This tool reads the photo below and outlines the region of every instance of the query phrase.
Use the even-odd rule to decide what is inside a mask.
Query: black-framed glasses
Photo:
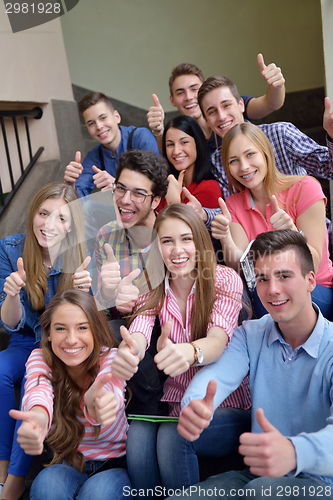
[[[131,190],[119,184],[113,184],[112,190],[114,195],[117,196],[118,199],[124,197],[127,191],[131,192],[130,193],[130,197],[133,202],[140,203],[144,203],[147,197],[149,196],[153,198],[154,198],[154,194],[147,194],[137,190]]]

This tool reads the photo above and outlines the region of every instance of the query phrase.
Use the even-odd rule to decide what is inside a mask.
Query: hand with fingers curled
[[[112,299],[116,294],[118,286],[121,280],[120,266],[118,262],[110,245],[107,242],[104,247],[107,257],[106,262],[102,265],[100,273],[102,294],[105,299]]]
[[[217,388],[217,384],[215,380],[211,380],[207,387],[205,399],[199,400],[192,400],[189,405],[183,408],[178,422],[177,429],[180,435],[189,441],[194,441],[199,438],[203,430],[209,426],[214,410],[214,398]]]
[[[118,351],[113,360],[111,369],[112,375],[119,378],[123,380],[128,380],[137,372],[139,363],[140,361],[139,357],[140,347],[137,341],[130,334],[125,326],[120,326],[120,332],[122,339],[122,341],[118,347]]]
[[[216,239],[222,240],[230,234],[231,216],[225,203],[223,199],[219,197],[219,205],[221,209],[221,214],[216,215],[211,224],[211,235]]]
[[[184,177],[186,170],[184,170],[179,173],[178,179],[177,180],[173,174],[168,175],[168,179],[169,183],[168,184],[167,193],[165,197],[168,205],[181,202],[181,198],[183,185]]]
[[[285,80],[282,73],[281,68],[272,63],[267,66],[266,65],[262,54],[258,54],[257,59],[261,74],[268,85],[272,85],[274,87],[281,87],[285,84]]]
[[[89,270],[86,269],[89,265],[91,261],[91,257],[87,256],[84,260],[82,264],[77,269],[73,275],[72,278],[73,280],[73,284],[74,288],[84,291],[88,293],[90,289],[92,280]]]
[[[185,356],[184,348],[188,344],[174,344],[169,338],[172,326],[172,321],[167,321],[164,326],[161,334],[157,342],[157,349],[158,353],[155,355],[154,360],[159,370],[163,370],[165,374],[174,377],[183,373],[189,369],[189,363]]]
[[[190,206],[197,212],[201,219],[205,222],[207,221],[207,214],[203,208],[200,202],[196,197],[191,194],[189,190],[185,187],[183,187],[182,190],[183,195],[188,199],[188,206]]]
[[[95,172],[93,176],[93,181],[96,187],[102,191],[104,191],[111,190],[115,181],[115,178],[109,174],[106,170],[102,170],[93,165],[91,169]]]
[[[122,313],[131,313],[139,297],[139,289],[131,282],[138,277],[141,271],[137,268],[120,280],[117,290],[116,305],[117,310]]]
[[[22,257],[18,257],[17,264],[18,271],[12,273],[6,278],[3,291],[9,296],[14,297],[19,294],[22,288],[26,286],[26,274],[24,268],[24,263]]]
[[[272,211],[272,215],[270,219],[271,224],[275,230],[290,229],[297,231],[297,228],[294,223],[290,216],[282,209],[278,205],[278,203],[275,195],[272,195],[271,200]]]
[[[64,182],[73,183],[71,184],[75,183],[81,174],[83,170],[83,167],[81,163],[81,152],[77,151],[75,155],[75,161],[70,162],[66,167],[64,177]]]
[[[47,411],[42,407],[34,407],[29,411],[10,410],[9,415],[16,420],[22,420],[22,423],[17,432],[17,440],[23,450],[29,455],[40,455],[43,451],[44,443],[48,430],[49,419]]]
[[[118,409],[118,404],[114,393],[106,388],[105,385],[111,381],[112,377],[112,373],[106,373],[99,377],[94,382],[86,392],[84,396],[84,401],[88,414],[94,419],[104,426],[111,425],[115,422]]]
[[[164,129],[164,111],[162,107],[156,94],[152,94],[152,98],[154,105],[150,107],[147,116],[148,124],[151,131],[155,137],[159,137],[163,135]]]

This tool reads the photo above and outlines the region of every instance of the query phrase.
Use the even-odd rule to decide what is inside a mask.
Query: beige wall
[[[37,105],[41,106],[44,114],[41,120],[29,119],[33,155],[41,144],[46,148],[39,159],[44,160],[59,158],[60,154],[52,108],[49,100],[54,99],[73,101],[73,95],[63,39],[60,18],[35,28],[13,34],[5,10],[5,4],[0,2],[0,44],[1,48],[0,67],[0,109],[30,109]],[[20,175],[19,163],[16,148],[11,119],[5,119],[8,126],[8,140],[13,163],[14,177],[16,182]],[[6,159],[2,134],[0,131],[0,173],[4,192],[11,190],[6,165]],[[27,143],[23,139],[22,144],[23,162],[25,166],[29,163],[29,159]]]
[[[113,97],[143,108],[149,107],[151,93],[156,92],[167,111],[173,109],[169,103],[167,81],[172,68],[181,62],[192,62],[202,68],[206,76],[213,74],[223,74],[234,80],[243,94],[259,94],[265,92],[265,85],[258,71],[256,60],[257,53],[262,52],[267,63],[274,61],[283,69],[289,92],[324,86],[324,72],[320,0],[112,0],[80,0],[79,4],[71,11],[61,18],[66,49],[72,82],[86,88],[100,90]]]

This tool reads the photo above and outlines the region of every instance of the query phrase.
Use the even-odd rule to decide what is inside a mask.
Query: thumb
[[[24,269],[24,265],[23,258],[21,257],[19,257],[17,261],[17,266],[19,275],[23,282],[24,281],[25,283],[26,279],[26,274]]]
[[[159,350],[163,348],[165,345],[166,341],[167,341],[171,331],[172,325],[172,321],[170,320],[166,322],[161,333],[160,339],[160,343],[158,344],[162,347],[161,348],[157,350]]]
[[[137,278],[141,272],[142,271],[138,268],[134,270],[122,279],[122,284],[125,285],[130,284],[133,280]]]
[[[329,116],[331,112],[331,101],[329,97],[325,97],[324,101],[325,109],[325,116]]]
[[[224,198],[219,197],[218,199],[219,205],[221,209],[223,215],[229,219],[231,218],[228,209],[224,200],[222,199]]]
[[[91,260],[91,257],[89,256],[87,256],[82,263],[77,269],[75,272],[75,273],[82,272],[89,264]]]
[[[107,254],[107,262],[112,263],[118,262],[114,254],[112,247],[111,248],[110,244],[106,243],[104,246],[104,248]]]
[[[277,200],[275,195],[272,195],[271,200],[272,211],[272,215],[278,212],[279,210],[279,208]]]
[[[94,165],[93,164],[92,169],[95,173],[99,173],[102,171]]]
[[[10,418],[11,417],[16,420],[20,420],[29,422],[30,423],[34,426],[37,422],[34,414],[30,411],[25,411],[13,410],[13,409],[9,411]]]
[[[261,73],[266,67],[266,65],[265,65],[263,56],[260,52],[257,56],[257,62],[259,66]]]
[[[156,107],[157,105],[157,107],[160,106],[160,103],[158,98],[156,94],[152,94],[152,99]]]
[[[179,174],[178,178],[178,182],[180,186],[183,186],[184,174],[185,176],[186,170],[182,170]]]
[[[258,408],[256,412],[256,419],[258,423],[264,432],[268,432],[275,431],[276,429],[268,420],[265,416],[262,408]]]
[[[193,202],[197,202],[199,203],[195,196],[192,195],[189,190],[185,187],[183,187],[182,190],[183,193],[189,201]]]
[[[79,151],[78,150],[75,154],[75,162],[77,163],[81,163],[81,152]]]
[[[98,380],[95,380],[91,387],[93,390],[94,397],[98,397],[102,394],[100,394],[103,388],[112,378],[112,374],[110,373],[105,373],[107,374],[103,374]]]
[[[214,404],[214,397],[216,393],[217,387],[217,382],[214,380],[210,380],[210,381],[208,384],[205,397],[203,400],[208,406],[213,406]]]
[[[133,353],[135,349],[134,347],[134,343],[130,333],[128,331],[126,327],[122,325],[120,328],[120,332],[122,339],[125,343],[131,350]]]

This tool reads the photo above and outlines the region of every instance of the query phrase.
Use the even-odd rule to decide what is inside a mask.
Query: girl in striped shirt
[[[98,312],[93,297],[79,290],[68,290],[55,295],[42,317],[40,322],[43,329],[42,348],[33,351],[27,362],[25,393],[22,404],[23,411],[11,410],[10,416],[23,421],[18,431],[18,441],[27,454],[42,454],[44,439],[47,435],[48,444],[54,453],[52,463],[39,474],[32,485],[30,498],[44,500],[74,499],[81,500],[102,500],[123,498],[124,488],[130,490],[130,484],[126,468],[125,445],[127,422],[124,410],[124,381],[111,375],[111,368],[116,349],[104,313]]]
[[[164,385],[164,394],[162,400],[169,402],[169,416],[179,416],[181,399],[191,379],[202,365],[210,364],[219,359],[237,325],[242,301],[242,281],[234,270],[217,265],[214,252],[209,234],[198,214],[189,206],[182,204],[173,204],[162,210],[157,217],[155,225],[166,273],[164,281],[150,293],[140,297],[128,331],[121,327],[122,339],[112,370],[115,375],[128,379],[135,373],[138,362],[142,359],[150,338],[157,313],[163,331],[157,343],[158,352],[154,359],[157,365],[168,377]],[[127,442],[127,455],[130,478],[134,488],[149,489],[161,485],[167,488],[180,488],[199,481],[197,453],[209,456],[221,454],[215,427],[210,425],[210,440],[203,434],[194,446],[200,441],[206,449],[188,451],[187,442],[177,434],[176,423],[168,422],[160,424],[134,420],[130,427]],[[223,403],[225,407],[248,408],[250,404],[247,387],[245,383]],[[249,422],[246,415],[246,429]]]

